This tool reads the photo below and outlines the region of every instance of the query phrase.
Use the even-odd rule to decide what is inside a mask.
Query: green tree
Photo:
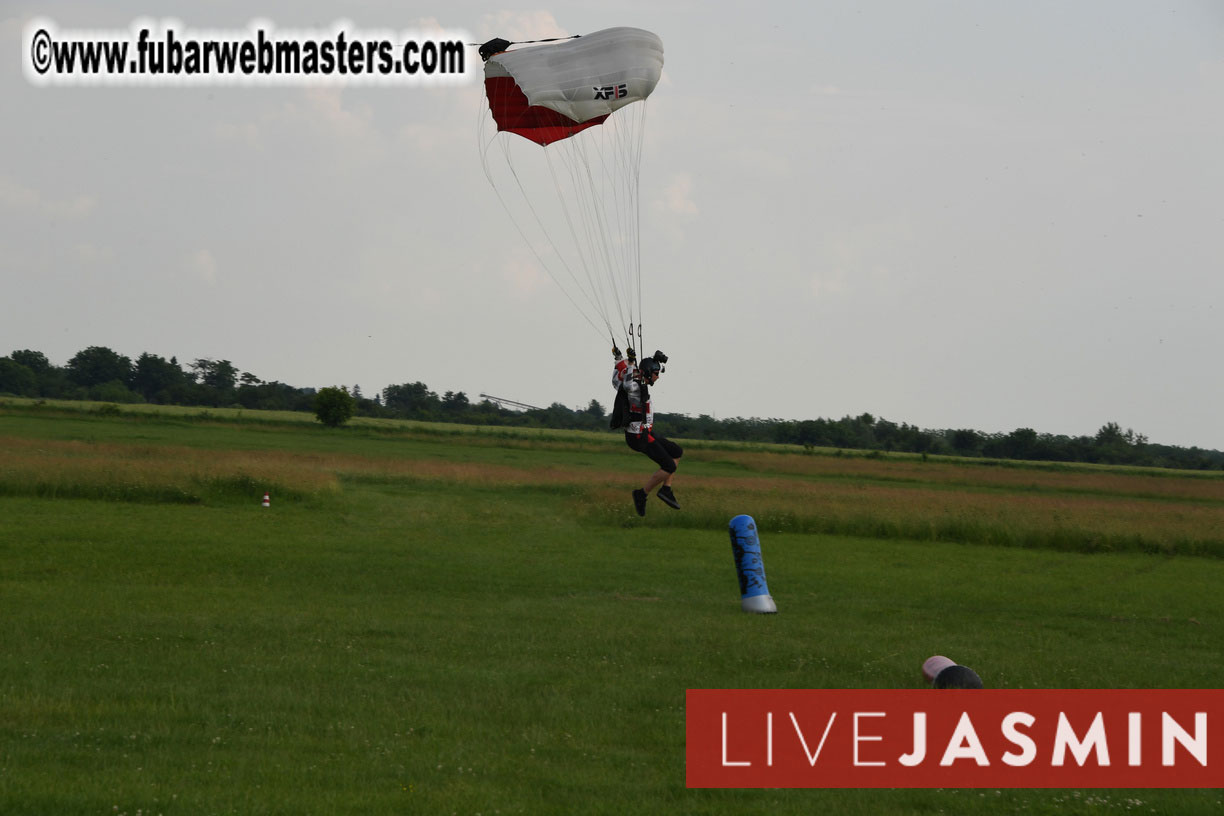
[[[1141,449],[1148,444],[1147,437],[1128,428],[1124,433],[1117,422],[1110,422],[1100,428],[1094,439],[1094,445],[1097,458],[1104,463],[1121,464],[1140,461]]]
[[[339,427],[346,423],[354,414],[356,406],[356,399],[343,387],[326,387],[319,390],[314,399],[314,411],[317,419],[328,427]]]
[[[118,380],[111,381],[97,385],[89,389],[90,398],[97,401],[109,403],[141,403],[145,401],[141,395],[132,391],[122,382]]]
[[[74,384],[88,388],[115,380],[125,383],[129,380],[133,365],[128,357],[121,355],[106,347],[92,346],[77,353],[69,362],[67,366],[68,377]]]
[[[30,396],[38,396],[58,398],[84,398],[85,390],[74,385],[69,379],[67,369],[63,367],[54,366],[42,352],[25,349],[11,352],[10,359],[32,371],[36,379],[36,389]]]
[[[463,391],[455,392],[447,391],[442,398],[442,409],[445,415],[452,419],[459,419],[467,412],[470,406],[469,399]]]
[[[1037,459],[1038,436],[1035,430],[1028,428],[1018,428],[1000,440],[999,448],[1002,458],[1021,459]]]
[[[36,374],[26,366],[8,357],[0,358],[0,393],[7,393],[22,396],[36,396],[38,385]]]
[[[186,373],[182,370],[175,359],[167,360],[159,356],[144,352],[136,361],[130,381],[132,390],[142,395],[146,400],[162,402],[167,399],[171,389],[188,381]]]
[[[233,390],[238,382],[238,371],[229,360],[216,361],[206,358],[196,359],[192,364],[192,369],[198,381],[202,384],[221,392]]]
[[[395,415],[410,418],[428,418],[441,408],[441,402],[438,396],[423,383],[417,383],[387,386],[383,393],[383,403],[388,410]]]
[[[1115,422],[1109,422],[1100,428],[1095,436],[1095,440],[1098,445],[1106,446],[1113,445],[1122,445],[1126,443],[1126,435],[1123,433],[1119,424]]]
[[[983,440],[981,434],[971,429],[957,429],[950,433],[949,442],[956,453],[962,455],[978,454]]]
[[[40,376],[49,372],[53,368],[47,357],[41,352],[29,350],[14,350],[10,356],[12,360],[24,366],[32,371],[35,375]]]

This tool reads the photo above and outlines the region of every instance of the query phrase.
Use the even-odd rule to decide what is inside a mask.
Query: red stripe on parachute
[[[490,77],[485,80],[486,92],[493,118],[499,130],[514,133],[543,146],[568,138],[588,128],[603,123],[607,118],[607,114],[582,122],[578,122],[546,107],[529,105],[526,97],[512,77]]]

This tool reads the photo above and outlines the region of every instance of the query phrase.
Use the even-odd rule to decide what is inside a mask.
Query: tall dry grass
[[[1089,552],[1119,550],[1224,556],[1224,480],[1094,471],[1020,470],[902,460],[719,451],[693,451],[675,484],[683,507],[678,513],[651,499],[646,524],[716,529],[741,512],[753,515],[762,530],[1051,548]],[[446,483],[460,488],[563,486],[576,514],[595,524],[620,526],[639,524],[629,496],[639,477],[615,471],[567,465],[562,457],[541,449],[523,466],[451,459],[361,455],[350,452],[211,450],[186,447],[0,437],[0,494],[138,501],[195,502],[254,498],[266,490],[293,500],[337,494],[346,483]],[[737,475],[701,475],[701,462],[739,468]]]
[[[196,503],[212,498],[246,498],[261,492],[274,491],[282,498],[298,499],[319,496],[339,490],[337,475],[321,467],[318,456],[268,451],[220,451],[161,445],[155,446],[0,437],[0,495],[11,495],[132,501],[160,501]]]
[[[716,458],[741,465],[746,472],[739,476],[690,476],[682,470],[675,484],[684,506],[679,513],[651,499],[648,523],[687,527],[721,527],[737,513],[753,514],[762,530],[962,542],[1084,551],[1140,551],[1224,556],[1224,501],[1214,501],[1224,481],[1087,472],[1013,472],[970,466],[930,467],[925,463],[751,453],[719,453]],[[629,494],[637,480],[624,474],[556,465],[534,468],[438,460],[380,460],[345,456],[331,462],[349,476],[446,482],[457,485],[567,485],[575,488],[578,513],[598,524],[637,524]]]
[[[1224,474],[1154,470],[1130,471],[1083,465],[1049,465],[1004,463],[968,460],[963,463],[944,460],[924,461],[914,457],[902,458],[754,453],[720,454],[697,454],[709,459],[725,459],[753,472],[784,474],[826,479],[872,480],[929,483],[955,487],[990,488],[1051,492],[1096,493],[1224,502]]]
[[[1092,493],[1045,492],[1020,489],[1015,492],[958,490],[928,483],[892,484],[867,481],[855,482],[806,481],[765,475],[725,478],[695,477],[676,480],[675,488],[684,509],[678,513],[653,500],[648,505],[648,523],[686,527],[722,527],[735,514],[753,515],[762,531],[848,535],[888,539],[928,540],[1082,551],[1134,551],[1224,556],[1224,504]],[[604,523],[622,524],[632,518],[628,484],[617,489],[593,486],[582,512]]]

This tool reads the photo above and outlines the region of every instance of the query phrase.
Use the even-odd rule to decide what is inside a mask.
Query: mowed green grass
[[[1218,481],[1196,476],[1068,469],[976,470],[906,459],[875,461],[693,446],[675,486],[686,509],[676,513],[653,499],[646,520],[635,517],[627,495],[650,467],[613,436],[462,432],[410,425],[330,431],[290,418],[274,423],[161,416],[103,416],[0,408],[0,814],[524,813],[1217,813],[1221,791],[686,790],[684,783],[684,693],[687,688],[915,688],[923,659],[939,652],[976,668],[990,687],[1218,687],[1224,668],[1221,587]],[[725,522],[740,512],[761,518],[764,561],[778,616],[742,614]],[[1117,531],[1077,539],[1040,534],[1051,507],[1062,513],[1061,529],[1091,532],[1122,512],[1147,520],[1134,547],[1105,551],[1098,542],[1126,542]],[[925,538],[904,535],[952,514],[972,518],[993,503],[977,525],[933,527]],[[874,535],[784,531],[830,528],[855,521]],[[1207,556],[1163,553],[1189,540]],[[1014,524],[1032,531],[1028,538],[1001,535]]]

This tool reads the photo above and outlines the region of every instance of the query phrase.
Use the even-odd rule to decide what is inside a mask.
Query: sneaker
[[[635,508],[639,516],[645,516],[646,512],[646,507],[647,493],[642,489],[635,489],[633,492],[633,497]]]
[[[658,489],[657,494],[658,498],[671,507],[678,510],[680,507],[676,499],[672,490],[669,486],[663,486]]]

